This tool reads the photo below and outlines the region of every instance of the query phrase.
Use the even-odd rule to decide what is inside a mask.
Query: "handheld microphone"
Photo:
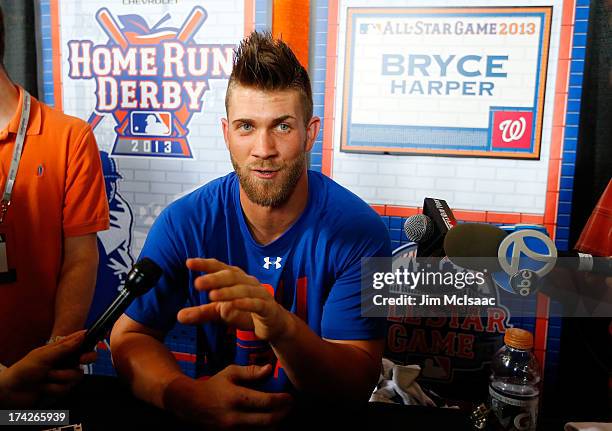
[[[451,210],[445,200],[433,198],[425,198],[423,206],[423,213],[409,217],[404,224],[404,230],[408,239],[418,243],[417,257],[442,257],[446,255],[443,246],[444,237],[449,230],[457,224],[456,220]]]
[[[145,293],[153,287],[162,275],[162,269],[154,262],[148,258],[144,258],[133,266],[129,273],[124,287],[120,292],[117,298],[113,302],[102,314],[87,331],[81,348],[81,352],[87,352],[93,350],[97,343],[102,340],[120,316],[135,298]]]

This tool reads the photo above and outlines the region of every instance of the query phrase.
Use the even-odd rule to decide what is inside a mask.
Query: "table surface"
[[[82,424],[82,431],[133,430],[191,430],[196,428],[184,423],[169,413],[136,399],[125,384],[115,377],[87,375],[79,386],[64,400],[56,400],[49,404],[49,408],[66,409],[70,410],[70,424]],[[357,429],[382,430],[402,429],[421,430],[470,430],[467,414],[458,410],[378,403],[370,403],[359,408],[348,410],[337,405],[324,405],[320,403],[297,403],[295,411],[280,429],[294,430]],[[43,431],[51,426],[36,428]]]

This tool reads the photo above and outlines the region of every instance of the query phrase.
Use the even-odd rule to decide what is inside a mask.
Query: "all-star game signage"
[[[171,26],[173,16],[169,13],[156,23],[151,23],[142,16],[133,14],[115,16],[106,8],[99,9],[96,14],[96,22],[109,38],[105,43],[96,44],[90,40],[71,40],[67,42],[68,54],[69,78],[77,80],[95,80],[96,106],[88,121],[95,128],[104,116],[111,115],[116,123],[116,138],[111,151],[111,155],[183,158],[194,158],[188,140],[189,131],[188,127],[192,114],[204,110],[204,95],[209,88],[209,79],[228,79],[232,66],[233,44],[199,44],[194,42],[194,37],[207,19],[207,11],[197,5],[179,26]]]
[[[539,159],[541,146],[552,7],[530,7],[348,8],[342,110],[341,150],[345,152],[396,154],[420,154],[528,159]]]

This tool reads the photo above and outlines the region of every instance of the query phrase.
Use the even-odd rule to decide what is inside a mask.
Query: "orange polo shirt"
[[[109,213],[98,148],[91,127],[83,121],[66,115],[41,103],[32,97],[31,109],[23,151],[12,194],[11,203],[4,221],[0,226],[0,232],[6,236],[8,267],[16,270],[16,282],[0,283],[0,364],[9,365],[22,357],[33,348],[44,344],[50,335],[54,320],[55,296],[61,269],[64,237],[84,235],[109,228]],[[23,101],[23,91],[20,87],[19,103],[14,115],[6,128],[0,131],[0,193],[3,193],[12,157]]]

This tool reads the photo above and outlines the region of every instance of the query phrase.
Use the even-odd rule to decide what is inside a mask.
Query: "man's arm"
[[[191,270],[206,272],[206,275],[198,277],[194,283],[197,290],[208,290],[211,303],[205,305],[183,309],[178,316],[180,323],[193,324],[220,319],[243,330],[253,330],[258,338],[269,342],[288,376],[296,388],[327,399],[366,402],[379,376],[383,346],[381,340],[325,340],[313,332],[306,323],[282,307],[255,278],[246,274],[239,268],[227,265],[214,259],[188,259],[187,264]]]
[[[271,366],[261,367],[254,366],[242,367],[232,365],[206,380],[195,380],[183,374],[172,354],[163,343],[163,334],[133,320],[124,314],[116,323],[111,334],[111,348],[114,364],[119,374],[128,380],[136,396],[161,408],[171,411],[184,420],[200,424],[213,429],[220,427],[227,428],[235,426],[269,426],[277,423],[286,416],[291,405],[291,397],[287,394],[271,394],[255,391],[242,385],[263,378],[272,371]]]
[[[55,302],[55,318],[51,336],[64,336],[82,328],[87,317],[93,296],[96,280],[98,261],[98,254],[96,234],[92,233],[84,235],[64,238],[63,257],[61,270]]]
[[[302,320],[296,315],[286,311],[286,319],[287,330],[281,332],[277,339],[269,341],[290,380],[300,390],[327,398],[336,402],[340,399],[348,401],[363,402],[367,401],[379,377],[383,348],[383,340],[328,340],[321,338]]]
[[[164,408],[163,394],[168,384],[183,374],[173,355],[163,343],[164,335],[161,331],[155,330],[139,323],[124,314],[118,320],[113,327],[110,340],[113,363],[118,373],[129,381],[136,396],[160,408]]]

